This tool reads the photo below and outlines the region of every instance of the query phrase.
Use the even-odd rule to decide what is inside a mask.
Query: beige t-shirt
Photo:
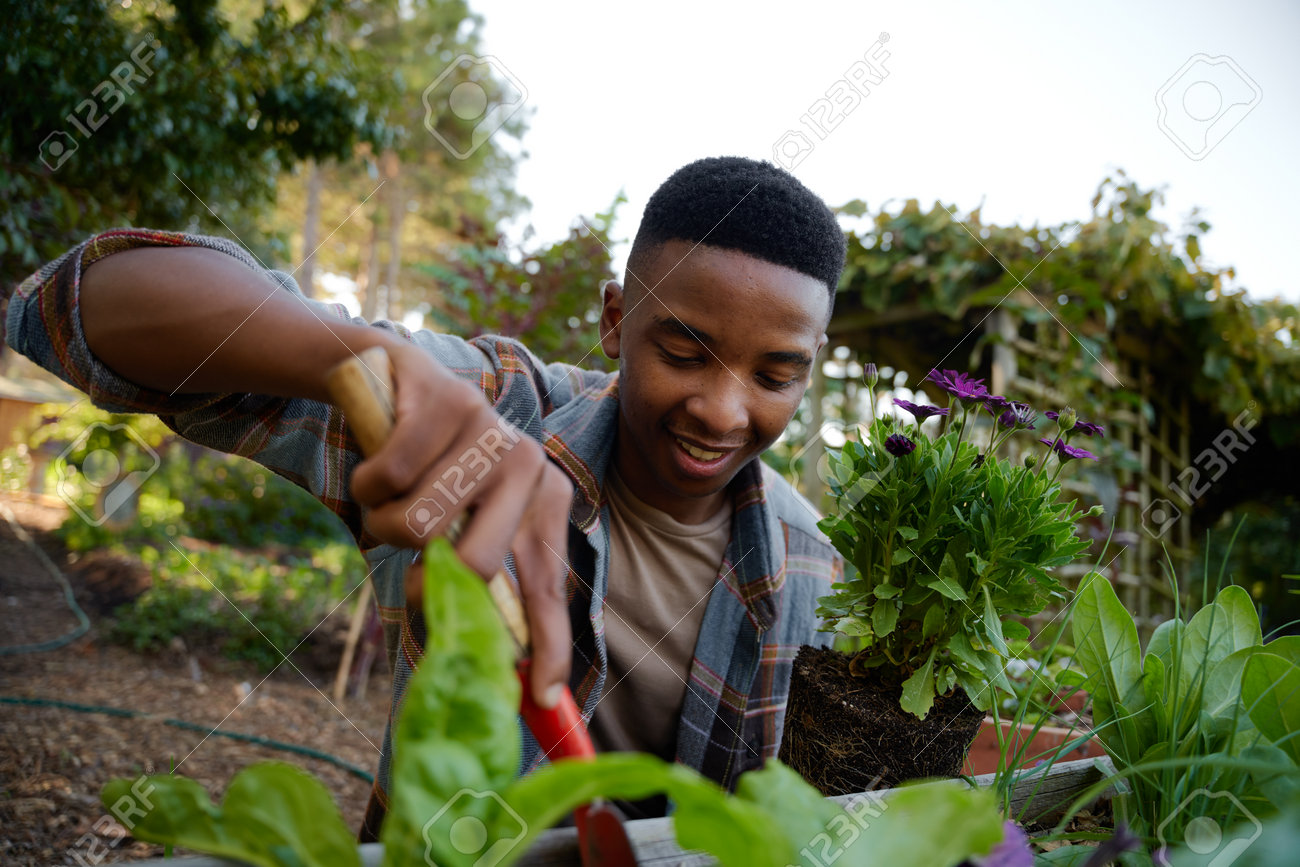
[[[686,694],[686,685],[700,626],[730,538],[731,501],[727,498],[719,512],[700,525],[683,524],[634,497],[611,466],[607,479],[610,507],[610,565],[604,619],[609,665],[603,696],[595,711],[589,730],[599,751],[642,751],[672,761],[675,755],[678,722]]]

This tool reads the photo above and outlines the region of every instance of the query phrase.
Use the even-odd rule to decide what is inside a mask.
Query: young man
[[[651,198],[636,236],[624,284],[604,286],[601,348],[620,363],[617,375],[540,362],[518,342],[490,336],[469,341],[386,323],[370,325],[302,297],[289,276],[262,269],[245,251],[225,240],[143,230],[116,231],[92,238],[26,280],[8,304],[7,337],[10,345],[84,391],[106,409],[154,413],[191,441],[254,459],[310,490],[349,525],[370,562],[394,672],[394,715],[420,654],[420,625],[407,616],[402,576],[415,548],[470,509],[457,551],[479,574],[492,575],[503,561],[518,579],[535,640],[534,695],[552,705],[559,683],[569,682],[600,750],[640,749],[691,766],[725,786],[776,753],[780,743],[791,661],[801,643],[826,643],[816,629],[815,602],[838,573],[839,561],[792,488],[758,460],[794,415],[821,347],[845,253],[844,237],[826,205],[784,170],[741,158],[715,158],[680,168]],[[341,414],[328,403],[323,377],[334,364],[373,344],[386,347],[393,362],[397,423],[385,449],[364,462]],[[448,471],[504,417],[524,433],[459,501],[416,509],[447,490]],[[364,836],[374,835],[385,808],[392,740],[387,734]],[[525,734],[524,773],[544,759]]]

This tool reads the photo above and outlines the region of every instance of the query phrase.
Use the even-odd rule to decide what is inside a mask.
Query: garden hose
[[[371,785],[374,781],[373,774],[340,758],[313,748],[277,741],[262,736],[236,732],[229,732],[173,718],[163,718],[163,723],[180,729],[228,738],[324,761],[339,768]],[[96,713],[131,719],[159,719],[152,714],[136,710],[80,704],[56,700],[9,696],[0,696],[0,704],[10,704],[37,707],[52,707],[84,713]]]
[[[5,503],[0,502],[0,510],[15,535],[30,548],[33,553],[61,585],[65,601],[77,619],[78,625],[68,632],[58,638],[35,644],[0,646],[0,656],[51,651],[65,646],[86,634],[90,627],[90,620],[78,604],[72,589],[62,572],[36,543]]]

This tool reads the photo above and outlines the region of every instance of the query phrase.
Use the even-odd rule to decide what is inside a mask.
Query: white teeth
[[[710,451],[699,449],[680,439],[678,439],[679,444],[692,456],[701,461],[713,461],[723,456],[724,452],[716,451]]]

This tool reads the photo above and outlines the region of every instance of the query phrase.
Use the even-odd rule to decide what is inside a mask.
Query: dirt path
[[[92,623],[90,634],[56,651],[0,656],[0,696],[50,700],[146,712],[151,718],[134,719],[55,708],[0,703],[0,863],[8,865],[93,864],[160,856],[162,849],[128,839],[99,803],[99,790],[109,779],[167,772],[174,762],[178,771],[197,780],[217,797],[240,767],[268,759],[293,763],[316,775],[332,791],[349,827],[358,828],[370,787],[361,779],[325,761],[165,724],[162,719],[173,718],[228,732],[251,734],[322,751],[374,773],[387,713],[389,678],[375,675],[362,701],[350,699],[336,709],[329,701],[332,672],[313,670],[291,656],[307,676],[286,665],[264,679],[255,669],[215,658],[196,657],[183,650],[144,657],[101,640],[99,620],[74,579],[73,586]],[[28,546],[0,518],[0,647],[40,642],[61,636],[77,625],[55,580]],[[63,519],[60,504],[0,496],[56,564],[66,564],[66,554],[46,534]]]

